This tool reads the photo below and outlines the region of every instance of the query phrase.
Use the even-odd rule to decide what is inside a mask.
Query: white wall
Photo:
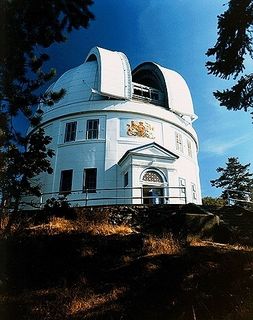
[[[178,177],[186,179],[187,195],[188,202],[192,202],[201,203],[201,197],[199,179],[199,170],[197,160],[197,139],[196,134],[192,126],[171,112],[160,107],[138,102],[120,102],[116,103],[109,100],[101,102],[93,102],[93,111],[90,104],[89,109],[85,112],[85,103],[83,106],[83,112],[65,115],[61,113],[64,110],[54,110],[54,115],[59,114],[57,119],[53,121],[49,120],[53,116],[52,112],[48,119],[49,121],[45,126],[46,133],[53,137],[51,147],[55,150],[56,156],[51,160],[54,171],[54,175],[45,174],[41,175],[41,180],[44,185],[43,192],[58,192],[59,188],[61,172],[63,170],[73,169],[73,179],[72,190],[82,190],[83,182],[83,172],[85,168],[97,168],[97,188],[119,188],[123,187],[123,173],[118,166],[118,162],[128,150],[147,144],[155,142],[180,157],[175,162],[168,167],[160,168],[164,173],[168,181],[168,186],[178,186],[179,182]],[[132,121],[144,121],[151,125],[153,129],[151,138],[126,135],[126,125]],[[94,140],[86,140],[86,123],[88,119],[99,119],[100,128],[99,133],[99,138]],[[76,141],[72,142],[64,142],[65,128],[66,122],[77,121]],[[129,177],[129,181],[133,181],[130,187],[134,186],[141,187],[140,177],[141,173],[149,165],[135,166]],[[182,135],[183,147],[183,151],[177,150],[175,137],[176,131]],[[192,183],[196,185],[196,191],[197,199],[192,199]],[[187,140],[191,141],[192,153],[192,158],[188,153]],[[116,192],[107,192],[103,194],[106,196],[116,196]],[[102,197],[102,191],[98,191],[97,194],[93,194],[92,197]],[[83,194],[74,196],[74,192],[68,198],[83,197]],[[81,110],[81,106],[75,106],[71,111]],[[134,195],[139,196],[140,191],[136,190]],[[95,204],[104,204],[101,200]],[[114,203],[109,200],[105,203]],[[126,196],[129,196],[129,189]]]

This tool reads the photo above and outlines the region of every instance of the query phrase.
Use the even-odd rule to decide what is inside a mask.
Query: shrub
[[[202,199],[202,204],[205,206],[210,206],[218,208],[222,207],[226,205],[226,201],[225,200],[221,198],[205,197],[203,198]]]
[[[73,215],[74,211],[73,208],[71,208],[67,200],[66,196],[59,196],[57,199],[53,197],[47,200],[44,207],[45,214],[50,216],[55,215],[53,216],[63,217],[67,217],[71,218],[75,217]]]

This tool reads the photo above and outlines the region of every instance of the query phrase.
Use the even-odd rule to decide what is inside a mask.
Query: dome
[[[92,92],[98,88],[97,64],[96,61],[91,61],[69,70],[62,75],[48,90],[53,91],[58,91],[63,88],[66,90],[66,94],[59,102],[54,105],[54,107],[58,107],[64,105],[72,104],[83,101],[95,100],[99,100],[103,99],[103,97]]]
[[[109,50],[97,47],[94,47],[89,53],[84,63],[64,73],[48,90],[53,91],[58,91],[63,87],[66,91],[64,98],[54,105],[53,108],[75,104],[81,102],[104,100],[112,99],[117,100],[139,100],[155,104],[182,116],[186,116],[193,120],[197,118],[194,112],[191,95],[188,87],[182,76],[177,72],[170,70],[152,62],[146,62],[141,64],[134,69],[132,73],[128,59],[123,53]],[[50,109],[46,108],[47,111],[52,110],[52,106]]]
[[[59,102],[54,105],[54,107],[58,107],[85,101],[100,100],[104,100],[110,98],[127,100],[131,99],[132,93],[132,79],[130,66],[128,60],[124,54],[120,52],[115,52],[100,48],[95,47],[89,53],[84,63],[79,66],[69,70],[62,75],[59,79],[48,88],[48,91],[58,91],[63,88],[66,90],[66,94]]]

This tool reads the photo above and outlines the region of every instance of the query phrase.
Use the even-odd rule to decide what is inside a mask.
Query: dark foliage
[[[48,157],[52,157],[54,153],[51,149],[47,149],[46,147],[51,140],[50,136],[44,136],[44,130],[40,128],[26,140],[28,145],[22,153],[15,144],[9,145],[7,150],[2,153],[3,161],[7,167],[1,168],[0,175],[1,180],[0,184],[2,188],[3,196],[6,200],[10,194],[15,200],[15,206],[19,205],[21,194],[29,194],[31,193],[38,196],[40,195],[40,187],[34,179],[33,184],[31,179],[43,171],[50,173],[52,173],[52,171]]]
[[[9,207],[10,200],[14,199],[17,207],[22,193],[39,194],[39,185],[30,179],[44,171],[51,173],[49,158],[53,156],[53,151],[47,148],[51,140],[42,129],[37,130],[40,123],[43,111],[37,107],[39,103],[51,106],[65,95],[64,89],[57,92],[47,91],[44,95],[40,92],[42,87],[55,76],[56,72],[54,69],[43,71],[44,63],[50,59],[45,51],[51,44],[63,42],[67,39],[66,35],[74,29],[82,27],[86,28],[93,15],[89,10],[92,0],[74,0],[70,1],[60,0],[55,1],[43,0],[32,1],[28,0],[1,0],[0,5],[0,110],[0,193],[2,193],[2,205]],[[17,131],[15,118],[24,116],[30,127],[37,129],[31,131],[28,137]]]
[[[222,92],[218,91],[214,92],[214,96],[220,101],[220,105],[223,106],[227,107],[228,110],[242,110],[247,111],[249,107],[253,107],[253,94],[252,96],[253,88],[253,74],[243,77],[239,78],[241,79],[230,89],[227,89]],[[253,114],[252,111],[251,114]]]
[[[241,73],[245,71],[245,57],[253,58],[252,36],[253,14],[253,0],[230,0],[228,4],[228,9],[222,14],[218,16],[218,36],[217,41],[213,48],[210,48],[206,53],[208,57],[214,56],[215,61],[208,61],[206,65],[209,73],[227,80],[232,76],[236,79]],[[252,101],[253,73],[243,75],[237,83],[230,89],[222,91],[217,91],[214,93],[215,97],[219,100],[221,105],[233,110],[243,110],[248,111],[248,109],[253,107]]]
[[[239,162],[238,158],[232,157],[228,158],[228,162],[226,164],[226,168],[219,167],[215,170],[220,173],[220,177],[214,180],[211,180],[211,185],[223,189],[221,196],[223,199],[227,199],[227,194],[226,189],[233,190],[228,192],[231,198],[242,200],[247,200],[247,193],[251,192],[253,185],[253,180],[252,178],[253,174],[249,172],[249,168],[250,164],[243,165]]]
[[[225,204],[225,203],[224,199],[219,198],[215,198],[208,196],[203,198],[202,199],[202,204],[205,206],[209,206],[215,208],[219,208],[224,206]]]
[[[76,217],[75,212],[74,214],[74,209],[70,207],[69,203],[67,200],[66,196],[58,196],[60,197],[56,198],[53,197],[47,200],[44,207],[44,214],[49,217],[55,216],[58,217],[72,218]]]

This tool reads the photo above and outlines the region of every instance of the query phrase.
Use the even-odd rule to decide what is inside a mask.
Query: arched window
[[[163,180],[160,174],[155,171],[147,171],[144,175],[142,180],[144,181],[151,182],[155,182],[162,183],[163,181]]]

